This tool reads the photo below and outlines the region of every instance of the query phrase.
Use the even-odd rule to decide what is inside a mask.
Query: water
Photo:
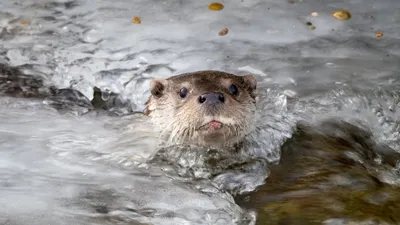
[[[117,148],[111,148],[110,143],[118,143],[127,158],[128,153],[136,158],[130,162],[140,162],[138,149],[132,148],[133,145],[124,145],[123,132],[116,129],[115,124],[122,126],[121,121],[114,121],[110,118],[61,116],[56,112],[44,109],[37,103],[2,99],[1,118],[2,123],[0,127],[1,133],[1,185],[0,216],[2,224],[133,224],[149,224],[186,224],[190,221],[199,224],[230,224],[232,219],[241,221],[243,211],[233,203],[232,198],[211,186],[201,192],[193,186],[177,183],[163,175],[160,170],[153,170],[144,165],[134,166],[122,161],[123,152]],[[125,125],[130,120],[124,120]],[[207,187],[202,185],[203,190]]]
[[[103,90],[102,100],[110,99],[110,92],[118,93],[124,101],[128,101],[126,112],[142,110],[148,95],[149,81],[155,77],[164,77],[193,70],[217,69],[240,74],[252,73],[257,76],[260,93],[260,149],[254,149],[254,154],[276,160],[278,147],[286,137],[290,137],[296,120],[305,119],[311,122],[334,116],[350,121],[362,120],[372,132],[377,142],[386,144],[399,151],[399,95],[400,47],[398,38],[400,31],[400,2],[393,0],[376,1],[372,0],[287,1],[269,0],[220,1],[226,6],[221,12],[209,11],[205,1],[181,1],[125,0],[103,1],[88,0],[68,1],[33,0],[18,1],[2,0],[0,4],[0,62],[23,67],[25,73],[45,78],[46,83],[62,88],[75,88],[91,100],[94,86]],[[42,101],[1,97],[0,120],[0,178],[0,223],[7,224],[147,224],[215,224],[248,223],[254,215],[235,204],[231,195],[223,190],[239,192],[252,190],[261,183],[267,174],[262,163],[254,165],[256,173],[225,172],[208,180],[210,174],[196,167],[193,173],[198,179],[177,176],[173,167],[152,165],[145,162],[155,151],[154,139],[146,122],[134,116],[116,117],[90,115],[60,114]],[[335,20],[330,14],[340,8],[348,9],[353,15],[350,21]],[[229,29],[227,36],[218,36],[218,32],[225,27]],[[132,24],[133,16],[141,17],[142,24]],[[317,27],[314,31],[306,25],[308,21]],[[383,32],[384,36],[377,39],[375,32]],[[193,166],[190,160],[180,164]],[[186,174],[188,169],[184,167],[179,173]],[[317,17],[310,16],[312,12],[319,12]]]

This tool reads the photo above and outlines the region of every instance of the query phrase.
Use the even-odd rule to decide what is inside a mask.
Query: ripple
[[[268,174],[268,163],[279,161],[279,148],[286,139],[291,137],[296,122],[301,119],[313,122],[329,117],[336,117],[369,127],[378,141],[400,151],[399,94],[396,90],[399,84],[400,58],[398,0],[380,4],[373,0],[365,0],[362,6],[358,0],[296,1],[292,5],[285,1],[238,1],[224,3],[225,9],[219,12],[210,12],[204,2],[174,0],[162,2],[152,0],[76,1],[28,0],[19,2],[4,0],[0,2],[0,62],[19,67],[26,76],[40,80],[45,85],[52,85],[59,89],[74,89],[79,91],[86,103],[93,100],[96,90],[100,90],[100,106],[119,115],[141,110],[149,94],[149,80],[195,70],[218,69],[240,74],[253,73],[258,78],[260,123],[255,135],[258,142],[248,154],[230,158],[240,164],[228,170],[204,168],[203,161],[190,153],[176,161],[173,150],[160,158],[174,162],[169,165],[149,163],[145,161],[156,153],[156,142],[147,123],[138,117],[114,118],[89,113],[79,117],[69,114],[61,115],[53,109],[54,103],[40,99],[28,100],[4,97],[0,97],[0,141],[1,193],[8,193],[0,201],[0,216],[12,224],[117,224],[138,223],[169,224],[248,224],[254,222],[254,214],[239,208],[231,199],[230,195],[255,190]],[[348,8],[354,17],[346,22],[335,20],[329,15],[339,8]],[[229,34],[223,37],[217,35],[223,26],[229,28]],[[131,23],[132,16],[139,16],[143,22],[139,25]],[[318,28],[311,30],[304,24],[309,20]],[[384,174],[385,180],[392,181],[397,175]],[[384,32],[383,38],[377,39],[374,34],[378,31]],[[311,17],[312,10],[318,12],[318,17]]]

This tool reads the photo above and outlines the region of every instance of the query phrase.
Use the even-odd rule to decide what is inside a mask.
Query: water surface
[[[374,135],[375,140],[399,151],[399,101],[400,41],[400,2],[395,0],[363,0],[292,1],[268,0],[221,1],[225,6],[222,11],[210,11],[206,8],[210,2],[194,1],[115,0],[111,1],[82,0],[72,1],[28,0],[20,1],[2,0],[0,4],[0,62],[22,67],[27,74],[45,77],[46,82],[61,88],[75,88],[91,99],[94,86],[120,94],[123,100],[131,102],[127,111],[140,111],[149,94],[148,90],[150,79],[196,70],[215,69],[241,74],[251,73],[257,76],[260,99],[260,148],[253,152],[271,160],[277,160],[279,146],[285,138],[290,137],[296,121],[303,119],[311,122],[334,116],[350,121],[359,120],[365,123]],[[178,177],[171,167],[149,165],[145,161],[155,150],[154,140],[145,121],[134,116],[114,117],[88,115],[60,114],[42,101],[0,97],[0,168],[0,222],[7,224],[196,224],[249,224],[254,215],[235,204],[231,195],[223,190],[250,191],[263,182],[267,174],[264,166],[257,164],[259,173],[241,173],[229,171],[209,180],[209,173],[198,168],[189,170],[194,164],[190,158],[178,161],[183,167],[181,173],[192,172],[199,180],[184,176]],[[330,13],[342,8],[348,9],[353,17],[347,21],[336,20]],[[230,31],[226,36],[218,36],[218,32],[225,27]],[[133,16],[141,17],[142,24],[132,24]],[[317,28],[313,31],[306,22],[311,22]],[[375,32],[383,32],[384,36],[377,39]],[[318,12],[317,17],[310,16],[312,12]]]

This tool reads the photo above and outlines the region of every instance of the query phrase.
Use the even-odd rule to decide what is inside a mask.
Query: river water
[[[293,127],[298,120],[316,121],[334,116],[350,121],[359,120],[366,124],[373,134],[376,141],[400,151],[399,77],[400,69],[400,1],[394,0],[325,0],[292,0],[252,0],[220,1],[224,6],[223,11],[209,11],[207,1],[101,0],[54,1],[48,0],[1,0],[0,5],[0,62],[22,68],[26,74],[43,77],[47,83],[60,88],[75,88],[91,100],[94,85],[105,91],[117,92],[122,100],[129,102],[124,112],[141,111],[149,94],[148,90],[150,79],[196,70],[215,69],[240,74],[252,73],[257,77],[260,96],[259,112],[264,132],[259,140],[266,157],[273,161],[277,159],[277,152],[283,140],[291,136]],[[213,179],[207,179],[207,172],[195,170],[196,179],[174,174],[172,167],[147,164],[146,159],[157,150],[146,120],[134,115],[121,116],[61,114],[40,99],[25,99],[2,96],[0,102],[0,224],[18,225],[55,224],[254,224],[256,214],[237,205],[229,191],[251,191],[261,184],[266,175],[265,170],[255,174],[241,173],[223,173]],[[351,20],[343,21],[332,18],[331,13],[343,7],[352,13]],[[219,36],[218,32],[225,27],[230,30],[226,36]],[[141,24],[131,23],[134,16],[140,17]],[[306,22],[311,22],[317,29],[311,29]],[[376,37],[376,32],[383,32],[383,37]]]

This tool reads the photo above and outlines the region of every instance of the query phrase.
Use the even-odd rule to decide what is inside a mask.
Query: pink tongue
[[[209,128],[217,129],[221,127],[221,123],[217,121],[211,121],[208,125]]]

